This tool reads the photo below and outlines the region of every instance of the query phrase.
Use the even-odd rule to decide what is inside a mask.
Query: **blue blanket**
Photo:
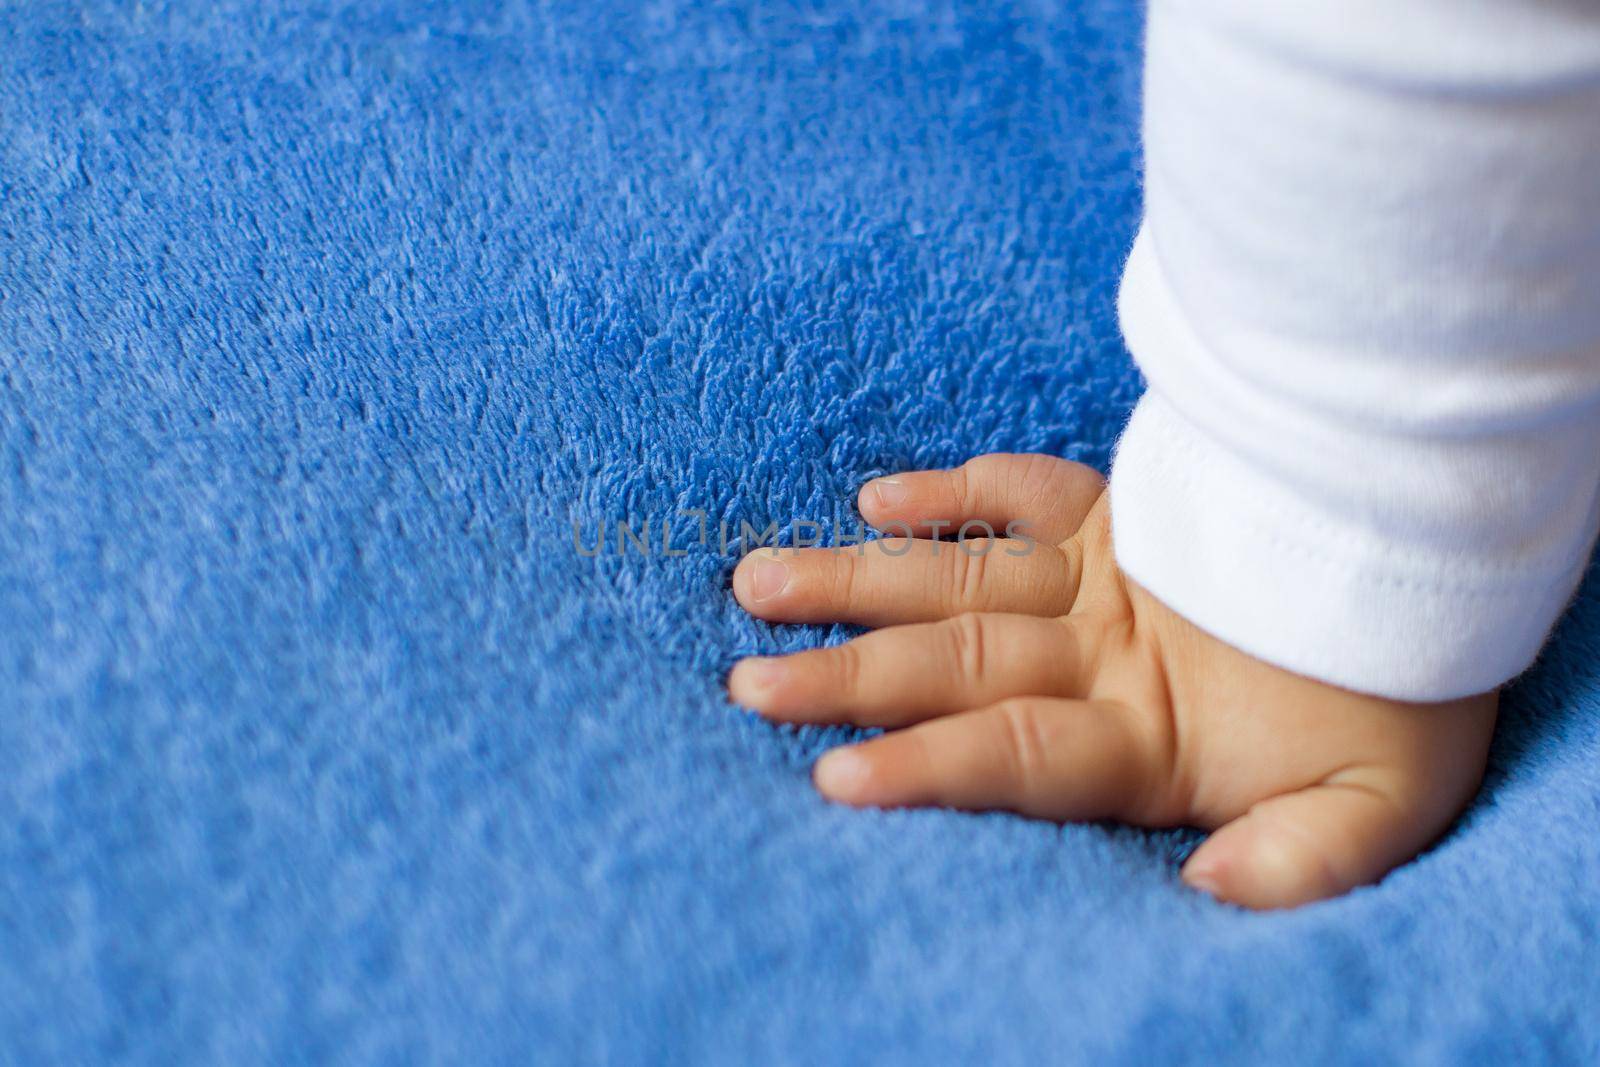
[[[727,586],[742,524],[807,536],[798,519],[853,529],[853,490],[868,476],[998,449],[1051,451],[1102,466],[1140,386],[1114,326],[1114,285],[1138,215],[1138,13],[1126,2],[498,3],[0,2],[0,1062],[88,1062],[1141,1063],[1252,1060],[1593,1061],[1600,1053],[1600,578],[1593,574],[1540,665],[1510,693],[1485,792],[1441,845],[1375,887],[1290,914],[1246,915],[1183,890],[1175,866],[1195,836],[935,811],[860,813],[823,804],[808,786],[808,764],[843,733],[770,727],[726,703],[721,676],[736,655],[833,641],[842,631],[755,624],[735,609]]]

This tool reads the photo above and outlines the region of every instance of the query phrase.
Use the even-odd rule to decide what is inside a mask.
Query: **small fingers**
[[[1186,862],[1181,875],[1186,882],[1220,899],[1254,909],[1286,908],[1339,895],[1358,886],[1372,883],[1425,848],[1442,830],[1448,818],[1398,798],[1379,786],[1351,781],[1332,781],[1256,803],[1246,814],[1215,831]]]
[[[954,469],[902,473],[868,482],[859,493],[858,505],[865,519],[881,530],[896,522],[907,526],[912,534],[931,537],[956,533],[964,523],[980,523],[1001,534],[1014,522],[1022,524],[1016,532],[1055,544],[1075,533],[1103,490],[1103,478],[1090,467],[1043,454],[995,454],[979,456]]]
[[[824,754],[813,771],[817,788],[830,799],[857,806],[890,807],[937,805],[973,810],[1000,809],[1056,820],[1112,818],[1141,821],[1155,773],[1145,745],[1127,714],[1117,705],[1074,700],[1028,698],[1005,701],[988,708],[939,719]]]
[[[737,663],[729,678],[729,692],[736,701],[780,721],[818,724],[848,722],[871,726],[900,726],[1022,695],[1080,696],[1087,688],[1093,659],[1091,643],[1081,619],[998,614],[965,614],[937,622],[889,627],[862,636],[842,645],[807,651],[784,657],[754,657]]]
[[[1008,612],[1051,617],[1069,612],[1077,591],[1077,569],[1068,550],[1047,543],[986,539],[959,544],[916,539],[887,538],[851,548],[763,549],[746,556],[735,569],[732,586],[739,603],[752,614],[767,621],[797,623],[846,622],[872,626],[936,620],[967,612]]]

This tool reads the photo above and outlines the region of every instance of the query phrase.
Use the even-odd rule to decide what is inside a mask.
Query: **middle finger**
[[[1091,684],[1096,642],[1081,616],[1044,618],[1022,615],[973,613],[936,622],[889,627],[872,631],[844,644],[777,657],[751,657],[736,664],[728,680],[729,693],[737,702],[783,722],[897,727],[1019,696],[1085,696]]]

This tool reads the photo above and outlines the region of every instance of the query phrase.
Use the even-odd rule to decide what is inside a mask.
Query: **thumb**
[[[1344,777],[1257,803],[1243,815],[1214,832],[1182,867],[1183,881],[1221,900],[1256,909],[1284,908],[1339,895],[1355,887],[1373,882],[1429,845],[1449,823],[1457,808],[1408,800],[1380,784]]]

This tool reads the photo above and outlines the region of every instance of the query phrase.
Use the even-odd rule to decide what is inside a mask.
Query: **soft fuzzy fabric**
[[[1193,837],[942,812],[860,813],[824,805],[807,785],[810,760],[840,735],[771,728],[725,703],[720,677],[736,654],[815,644],[839,633],[753,624],[733,606],[716,520],[845,519],[864,477],[1000,449],[1044,449],[1102,465],[1139,387],[1113,323],[1114,284],[1137,218],[1137,12],[1123,1],[959,6],[820,0],[790,4],[104,2],[13,1],[0,8],[0,1050],[8,1062],[210,1062],[1023,1063],[1406,1058],[1421,1062],[1594,1060],[1600,1048],[1600,576],[1593,575],[1542,662],[1511,694],[1486,791],[1448,840],[1377,887],[1287,915],[1245,915],[1184,891],[1175,864]],[[678,557],[577,553],[600,520],[659,518],[690,507],[710,513],[713,544]]]

